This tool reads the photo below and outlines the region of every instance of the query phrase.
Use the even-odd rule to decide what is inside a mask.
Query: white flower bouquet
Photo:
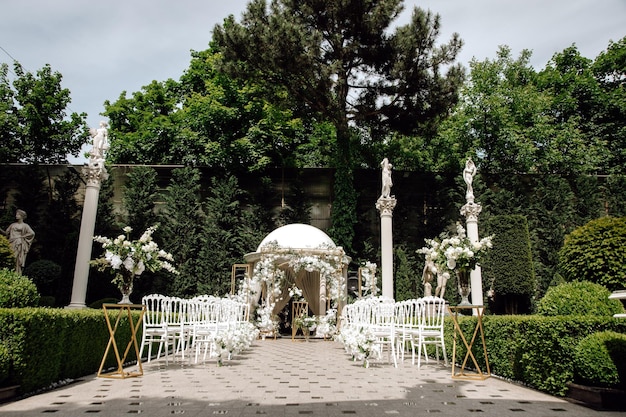
[[[426,239],[427,246],[416,251],[425,255],[426,261],[432,261],[439,272],[443,273],[447,271],[464,270],[473,270],[480,261],[485,252],[492,247],[492,236],[486,237],[476,242],[471,242],[467,236],[464,227],[457,223],[457,235],[450,237],[444,236],[439,239]]]
[[[100,243],[105,251],[103,256],[90,262],[100,270],[107,270],[114,274],[112,281],[121,291],[124,286],[132,285],[134,278],[140,276],[146,269],[153,272],[163,269],[177,275],[178,272],[172,264],[173,259],[172,255],[160,249],[156,242],[152,239],[152,235],[158,226],[152,226],[147,229],[138,240],[130,240],[129,235],[132,230],[131,226],[123,229],[124,233],[113,239],[96,235],[93,240]]]

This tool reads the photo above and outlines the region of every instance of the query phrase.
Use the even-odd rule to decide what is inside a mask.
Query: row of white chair
[[[189,299],[167,296],[159,294],[152,294],[142,297],[142,303],[145,307],[140,354],[143,358],[144,347],[148,347],[147,362],[151,361],[153,344],[158,344],[157,359],[164,353],[167,365],[169,350],[175,355],[179,353],[184,361],[185,351],[190,348],[196,347],[195,359],[197,363],[200,348],[205,348],[205,356],[211,345],[220,332],[227,331],[233,327],[249,320],[249,305],[232,299],[209,296],[200,296]]]
[[[397,302],[388,298],[377,297],[357,300],[354,304],[346,305],[342,314],[343,318],[341,331],[345,333],[366,333],[374,337],[380,356],[387,347],[390,361],[393,357],[393,365],[397,367],[398,358],[403,361],[406,349],[410,346],[412,354],[412,364],[415,364],[415,353],[417,349],[418,369],[421,365],[421,353],[428,362],[427,345],[435,345],[437,361],[439,358],[439,347],[443,352],[444,363],[447,364],[443,327],[446,303],[444,299],[436,297],[428,297]]]

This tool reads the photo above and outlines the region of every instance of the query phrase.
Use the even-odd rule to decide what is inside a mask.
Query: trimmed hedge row
[[[610,317],[568,316],[544,317],[534,316],[483,316],[483,324],[490,367],[493,374],[503,378],[519,382],[536,389],[557,396],[564,396],[567,392],[567,383],[574,380],[574,354],[579,341],[590,334],[602,331],[613,331],[626,334],[626,321]],[[467,316],[459,319],[460,326],[466,335],[472,332],[476,323],[476,318]],[[452,320],[447,320],[445,326],[447,355],[451,356],[453,331]],[[484,357],[479,339],[476,340],[473,350],[479,364],[484,364]],[[459,338],[457,342],[457,360],[464,357],[466,350]]]
[[[69,378],[77,378],[97,372],[109,338],[103,311],[91,309],[76,310],[38,308],[23,308],[19,309],[0,309],[0,345],[5,346],[10,362],[7,379],[0,381],[0,386],[21,385],[21,393],[29,393]],[[614,331],[626,335],[626,321],[607,317],[562,316],[552,317],[528,316],[485,316],[483,322],[490,366],[492,374],[521,383],[553,395],[564,396],[567,390],[567,383],[573,381],[575,351],[579,341],[589,334],[602,331]],[[116,334],[119,350],[123,352],[130,337],[130,326],[123,316]],[[476,323],[476,317],[459,317],[460,326],[466,335],[472,332]],[[453,327],[451,319],[447,319],[445,325],[447,352],[450,357],[452,350]],[[477,341],[474,353],[479,363],[484,363],[482,348]],[[457,344],[457,358],[463,358],[466,352],[460,339]],[[116,366],[114,356],[110,351],[105,367]],[[113,323],[118,315],[115,310],[110,317]],[[131,349],[128,361],[136,360]]]
[[[29,393],[48,386],[53,383],[97,373],[109,338],[109,333],[102,310],[85,309],[79,310],[39,308],[18,308],[16,309],[0,309],[0,345],[4,345],[9,355],[10,364],[7,378],[0,382],[0,386],[20,385],[21,394]],[[130,338],[130,327],[127,319],[122,316],[115,338],[122,355]],[[116,365],[112,347],[104,364],[107,369]],[[132,348],[126,361],[137,360]],[[110,313],[111,323],[115,322],[117,311]]]

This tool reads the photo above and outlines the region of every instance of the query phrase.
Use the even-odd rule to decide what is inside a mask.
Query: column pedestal
[[[393,239],[392,224],[393,210],[397,202],[394,196],[389,197],[381,197],[377,200],[376,207],[380,212],[381,222],[381,264],[382,286],[382,297],[394,298],[393,273]]]
[[[83,168],[83,174],[87,181],[86,189],[81,221],[81,225],[75,267],[71,301],[67,308],[87,308],[85,304],[94,232],[101,181],[108,179],[108,174],[102,160],[102,162],[95,164],[91,163]]]

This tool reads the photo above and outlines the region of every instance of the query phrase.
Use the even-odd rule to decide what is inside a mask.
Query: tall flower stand
[[[483,380],[489,378],[491,374],[486,346],[482,319],[484,306],[480,305],[458,305],[448,307],[453,321],[454,331],[452,358],[452,379],[473,380]],[[458,316],[464,310],[476,310],[476,324],[469,340],[463,332],[459,324]],[[477,361],[472,349],[477,339],[479,332],[482,345],[486,371],[487,372],[483,372]],[[460,338],[467,350],[458,371],[456,369],[456,360],[457,338]],[[466,367],[470,358],[475,368],[475,372],[467,372]]]
[[[98,372],[96,377],[123,379],[131,377],[143,376],[143,371],[137,337],[137,333],[140,328],[145,310],[145,305],[127,304],[103,304],[103,309],[106,322],[110,337]],[[128,320],[131,332],[131,339],[127,345],[122,357],[116,341],[116,332],[119,326],[121,320],[125,315]],[[123,367],[132,346],[134,349],[137,360],[137,371],[124,371]],[[117,365],[117,370],[104,374],[103,369],[112,345]],[[117,316],[113,325],[108,310],[118,310]],[[134,322],[132,312],[134,310],[140,310],[139,318]]]

